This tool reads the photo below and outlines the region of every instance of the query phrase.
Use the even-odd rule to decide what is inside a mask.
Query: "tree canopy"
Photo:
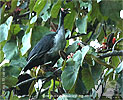
[[[123,69],[123,64],[122,60],[123,52],[122,48],[123,44],[123,40],[122,36],[123,32],[123,20],[120,16],[120,12],[123,8],[122,6],[123,2],[122,0],[0,0],[0,11],[1,15],[0,24],[0,79],[0,99],[2,100],[6,99],[15,100],[42,99],[74,100],[92,100],[97,99],[112,100],[112,98],[119,99],[123,98],[122,75]],[[66,34],[65,36],[67,41],[67,43],[64,51],[60,52],[60,58],[57,62],[53,69],[44,70],[43,68],[39,69],[40,65],[31,69],[30,74],[26,74],[23,76],[18,76],[27,63],[26,59],[30,51],[43,36],[56,32],[58,26],[59,14],[60,8],[69,9],[71,13],[66,16],[64,20],[64,26]],[[19,97],[18,95],[22,95],[27,92],[27,95]],[[47,65],[42,66],[46,67]],[[112,92],[108,91],[112,90]]]

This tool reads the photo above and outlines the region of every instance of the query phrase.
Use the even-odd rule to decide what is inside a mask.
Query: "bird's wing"
[[[50,34],[45,36],[35,45],[35,46],[31,51],[28,57],[28,64],[30,61],[34,61],[33,60],[38,58],[42,56],[52,48],[54,44],[54,38],[55,34]]]

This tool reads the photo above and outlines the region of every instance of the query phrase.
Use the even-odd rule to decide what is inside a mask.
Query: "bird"
[[[36,66],[42,65],[46,63],[51,62],[51,65],[49,66],[54,66],[58,59],[60,58],[59,53],[60,50],[64,50],[64,49],[66,45],[65,33],[64,26],[64,20],[65,16],[69,13],[70,9],[67,9],[61,8],[60,11],[59,23],[57,31],[53,34],[50,34],[46,35],[42,38],[41,39],[34,47],[29,54],[27,59],[27,63],[23,70],[25,73],[28,69],[29,70]]]

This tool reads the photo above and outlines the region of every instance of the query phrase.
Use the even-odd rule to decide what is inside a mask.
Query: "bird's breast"
[[[57,33],[54,39],[54,45],[53,46],[48,53],[49,54],[54,57],[54,56],[58,56],[58,54],[59,50],[63,50],[65,48],[66,42],[65,37],[63,33]]]

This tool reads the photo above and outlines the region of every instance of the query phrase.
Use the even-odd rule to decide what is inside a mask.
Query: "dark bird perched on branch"
[[[28,70],[29,69],[31,69],[36,66],[45,64],[46,63],[51,62],[51,65],[49,66],[53,66],[57,61],[60,57],[59,54],[59,50],[63,50],[65,48],[66,42],[65,38],[64,23],[64,17],[67,16],[65,15],[69,13],[69,11],[70,10],[61,8],[60,13],[59,21],[59,25],[57,30],[55,34],[49,34],[43,37],[35,46],[31,51],[29,54],[28,59],[28,60],[27,64],[23,70],[24,72]]]

